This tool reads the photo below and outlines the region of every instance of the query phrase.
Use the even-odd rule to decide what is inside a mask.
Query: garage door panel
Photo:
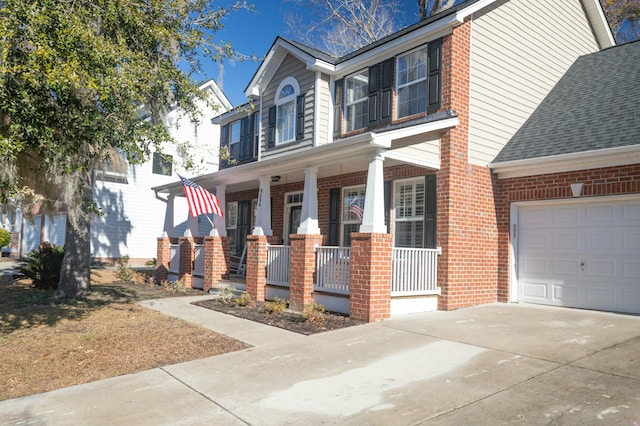
[[[523,206],[518,209],[517,272],[519,300],[526,302],[636,313],[640,313],[640,199],[611,201],[605,197],[589,199],[559,201],[556,205]]]
[[[552,304],[560,306],[567,305],[574,305],[579,303],[580,297],[580,287],[576,285],[572,285],[565,283],[553,283],[552,286]]]
[[[555,275],[564,275],[575,276],[580,268],[580,262],[575,259],[555,259],[553,263],[554,267],[552,273]]]

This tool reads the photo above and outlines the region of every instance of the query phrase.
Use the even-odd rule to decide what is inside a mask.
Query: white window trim
[[[395,113],[395,119],[404,118],[412,115],[400,116],[399,113],[400,110],[399,105],[399,92],[401,88],[407,87],[427,80],[428,74],[428,44],[424,45],[416,48],[398,55],[395,62],[395,81],[396,85],[395,90],[396,104]],[[425,75],[424,77],[405,84],[399,84],[400,79],[398,78],[399,70],[399,65],[400,58],[411,54],[421,49],[425,49],[427,53],[427,62],[425,65]],[[426,88],[427,92],[425,95],[428,100],[428,85]],[[426,101],[425,104],[425,113],[427,109]]]
[[[424,197],[426,197],[426,187],[424,177],[415,177],[413,178],[407,178],[393,181],[393,214],[391,216],[394,222],[393,242],[394,248],[396,245],[396,234],[397,228],[394,223],[408,222],[424,222],[426,206],[423,206],[423,215],[415,215],[416,207],[415,184],[423,184]],[[412,200],[412,216],[402,217],[397,217],[400,207],[398,200],[400,193],[398,189],[399,186],[408,184],[409,182],[414,186]]]
[[[344,246],[345,234],[345,225],[357,224],[361,224],[363,222],[356,220],[345,220],[345,209],[348,207],[345,202],[345,193],[347,192],[356,190],[363,193],[363,196],[366,196],[366,185],[354,185],[352,186],[343,187],[341,191],[341,200],[340,223],[340,244]]]
[[[281,81],[275,94],[276,118],[276,135],[275,142],[276,146],[294,141],[296,136],[296,130],[295,128],[297,103],[296,101],[297,97],[300,93],[300,88],[296,79],[292,77],[287,77]],[[294,127],[294,131],[292,137],[286,140],[281,140],[278,126],[279,110],[280,106],[288,103],[293,101],[293,114],[292,118]],[[285,86],[290,85],[294,88],[294,93],[280,100],[280,93]]]
[[[359,70],[359,71],[345,77],[343,88],[344,104],[344,111],[345,117],[344,119],[345,131],[348,132],[359,130],[367,127],[366,125],[362,127],[350,129],[349,126],[349,121],[347,112],[350,108],[362,103],[368,102],[368,94],[362,98],[356,101],[349,103],[348,98],[347,81],[357,75],[364,73],[367,77],[367,93],[368,91],[368,69]]]

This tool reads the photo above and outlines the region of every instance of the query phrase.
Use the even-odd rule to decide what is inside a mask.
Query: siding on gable
[[[309,146],[312,142],[313,138],[313,124],[315,85],[315,73],[307,70],[305,64],[290,54],[288,53],[269,84],[262,97],[262,115],[261,113],[262,126],[261,149],[264,151],[263,158],[278,154],[305,146]],[[279,85],[286,77],[292,77],[296,79],[300,88],[300,94],[305,94],[305,128],[304,137],[302,140],[283,145],[270,150],[266,150],[266,145],[268,142],[268,132],[269,128],[268,117],[269,108],[275,105],[276,92]]]
[[[578,56],[600,50],[579,0],[535,0],[505,0],[499,2],[481,15],[475,16],[472,23],[472,41],[470,69],[470,117],[469,160],[471,164],[484,166],[492,161],[502,148],[525,121]]]
[[[318,145],[322,145],[331,142],[330,136],[330,132],[333,128],[333,124],[330,120],[330,110],[333,109],[333,103],[331,96],[329,76],[323,73],[321,77],[319,93],[318,92],[319,100],[318,104],[319,108],[317,112],[318,116],[318,129],[316,129],[318,140]]]

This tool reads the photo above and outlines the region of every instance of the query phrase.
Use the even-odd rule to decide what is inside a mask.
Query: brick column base
[[[265,301],[266,274],[267,256],[267,237],[262,235],[247,235],[247,248],[246,259],[247,263],[246,276],[246,292],[256,301]]]
[[[322,235],[314,234],[309,235],[305,234],[290,234],[290,241],[291,248],[290,255],[290,308],[296,310],[302,310],[304,306],[313,302],[313,291],[314,275],[316,268],[316,262],[315,245],[322,245]]]
[[[351,233],[351,271],[350,294],[350,316],[355,319],[367,322],[372,322],[386,319],[390,317],[390,303],[392,256],[392,238],[390,234],[372,233]]]
[[[220,281],[228,276],[227,262],[225,260],[225,255],[223,238],[218,236],[206,236],[204,239],[205,258],[204,267],[204,286],[203,290],[207,292],[212,288],[217,288]]]
[[[157,240],[156,270],[155,279],[157,283],[168,280],[169,265],[170,257],[170,239],[167,237],[158,237]]]
[[[194,250],[194,237],[183,236],[179,238],[180,255],[179,278],[184,284],[186,288],[192,288],[193,278]]]

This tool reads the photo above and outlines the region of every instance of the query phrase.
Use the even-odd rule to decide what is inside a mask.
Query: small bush
[[[133,280],[134,276],[134,272],[129,266],[129,256],[125,255],[117,260],[117,264],[116,269],[115,276],[122,281],[129,281]]]
[[[34,249],[25,256],[19,268],[18,279],[31,279],[36,288],[49,289],[56,289],[60,278],[60,274],[64,253],[64,246],[56,246],[46,242],[42,242],[38,249]]]
[[[11,237],[10,233],[6,229],[0,228],[0,249],[4,248],[9,246],[11,242]]]
[[[236,306],[245,307],[251,306],[253,304],[253,300],[249,294],[248,293],[244,293],[238,297],[234,299],[234,303]]]
[[[288,305],[288,301],[286,299],[282,299],[276,296],[273,301],[265,303],[264,307],[266,314],[278,314],[284,312]]]
[[[325,320],[325,307],[321,304],[312,303],[305,305],[303,309],[302,314],[306,321],[309,321],[313,323],[320,324],[324,324]]]
[[[185,285],[183,281],[182,280],[172,281],[168,281],[164,280],[161,284],[164,290],[168,292],[175,293],[186,293],[187,290]]]
[[[234,294],[235,288],[231,286],[224,284],[219,287],[220,300],[222,303],[229,304],[233,302],[235,297]]]

